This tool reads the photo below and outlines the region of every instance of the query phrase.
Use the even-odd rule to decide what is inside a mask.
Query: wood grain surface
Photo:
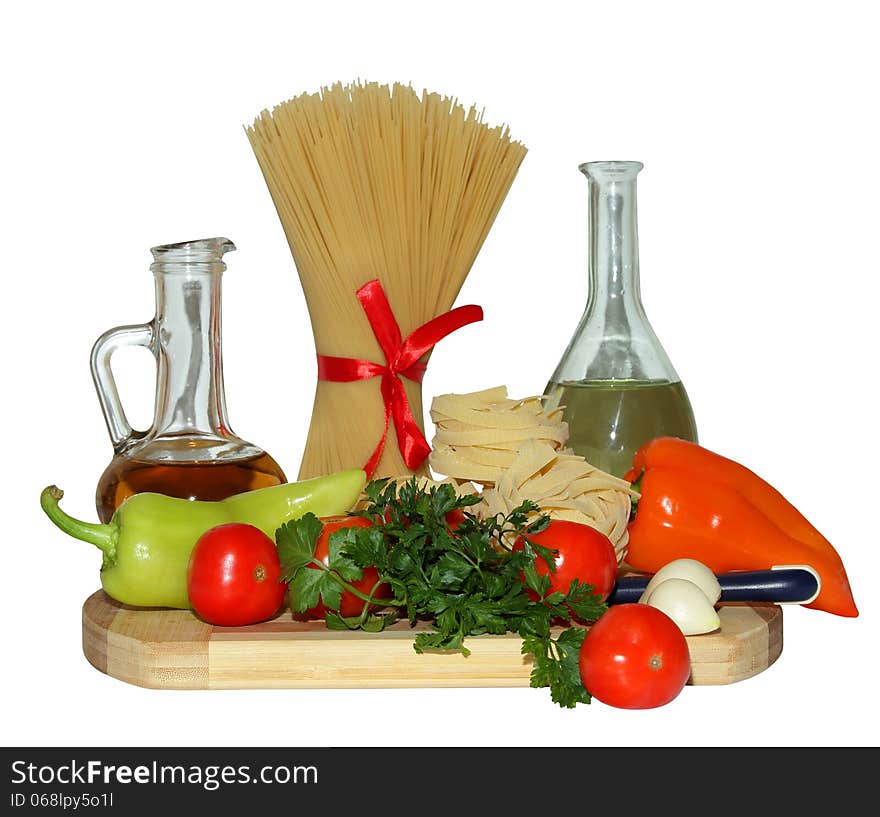
[[[327,630],[322,622],[295,622],[288,611],[259,625],[234,628],[214,627],[185,610],[135,608],[118,603],[99,589],[84,602],[82,613],[84,655],[95,668],[124,682],[149,688],[186,689],[473,687],[528,687],[532,661],[520,653],[521,639],[517,634],[473,636],[465,641],[472,654],[417,654],[413,649],[414,628],[401,621],[381,633]],[[747,679],[772,666],[782,651],[782,609],[774,604],[720,604],[721,630],[687,638],[692,664],[691,685],[723,685]]]

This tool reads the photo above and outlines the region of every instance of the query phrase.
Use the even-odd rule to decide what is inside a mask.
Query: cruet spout
[[[223,237],[215,237],[155,246],[150,249],[156,261],[172,259],[190,262],[220,260],[226,252],[232,251],[237,248],[230,239]]]

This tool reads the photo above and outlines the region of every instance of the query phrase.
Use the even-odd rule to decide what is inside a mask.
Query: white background
[[[877,429],[878,161],[876,28],[864,3],[616,3],[498,2],[251,3],[31,3],[4,14],[2,126],[3,400],[2,564],[3,662],[0,721],[6,745],[604,745],[876,745],[878,644]],[[67,512],[95,520],[92,492],[112,453],[87,365],[91,343],[107,328],[153,317],[149,246],[221,234],[238,244],[224,279],[223,312],[227,400],[234,430],[272,453],[290,475],[297,472],[311,407],[315,369],[309,323],[289,250],[243,129],[261,109],[328,83],[358,79],[407,82],[485,107],[487,121],[508,123],[530,151],[458,301],[483,304],[486,319],[447,338],[436,349],[424,385],[424,396],[507,384],[513,397],[540,392],[574,329],[586,300],[586,183],[576,166],[587,159],[640,159],[639,205],[643,301],[656,331],[690,392],[704,445],[748,465],[784,492],[839,549],[862,614],[851,620],[794,606],[784,609],[784,651],[774,667],[749,680],[725,687],[689,687],[668,707],[637,713],[595,703],[570,711],[554,706],[546,690],[152,691],[125,684],[93,670],[81,653],[80,605],[98,586],[99,553],[55,529],[38,509],[38,493],[49,482],[63,487]],[[116,358],[118,378],[133,426],[147,426],[152,412],[153,359],[141,349]]]

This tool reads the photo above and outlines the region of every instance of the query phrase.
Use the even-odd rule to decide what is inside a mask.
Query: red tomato
[[[665,705],[678,696],[688,681],[691,670],[690,656],[685,636],[672,619],[657,608],[637,603],[627,603],[610,607],[587,631],[579,655],[579,667],[582,682],[591,695],[607,705],[628,709],[647,709]]]
[[[529,534],[528,539],[546,548],[558,551],[555,560],[556,571],[552,574],[544,559],[539,556],[534,560],[537,574],[550,576],[550,592],[560,591],[564,593],[568,592],[572,580],[576,578],[582,583],[591,584],[603,601],[609,596],[616,582],[618,566],[616,552],[609,538],[591,526],[571,521],[553,519],[545,530],[537,534]],[[524,544],[520,538],[515,544],[512,550],[523,550]],[[534,601],[539,597],[530,589],[526,591]]]
[[[237,626],[256,623],[270,618],[276,614],[282,606],[287,587],[279,580],[281,569],[275,542],[253,525],[230,523],[217,526],[204,533],[198,540],[190,556],[187,574],[189,600],[197,614],[210,623],[223,626]]]
[[[323,528],[317,540],[314,557],[329,566],[329,536],[337,530],[356,527],[368,528],[373,526],[373,522],[365,517],[355,516],[322,517]],[[363,610],[365,602],[346,589],[342,595],[338,613],[345,617],[359,616]],[[363,568],[363,578],[349,583],[368,596],[380,578],[374,567]],[[317,605],[305,612],[308,618],[324,619],[326,610],[323,603],[319,601]],[[376,599],[389,598],[390,588],[384,584],[379,587],[374,595]],[[312,569],[321,569],[316,566],[308,565]]]

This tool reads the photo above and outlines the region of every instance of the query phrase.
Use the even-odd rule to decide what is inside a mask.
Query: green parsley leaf
[[[565,603],[575,617],[584,622],[592,622],[598,620],[603,613],[607,611],[608,607],[602,600],[600,595],[594,593],[595,588],[591,585],[579,583],[575,578],[571,583],[568,593],[565,598]]]
[[[384,531],[380,528],[366,528],[354,527],[346,529],[350,534],[346,539],[344,545],[345,555],[360,567],[376,566],[380,570],[387,570],[388,552]]]
[[[556,641],[556,646],[558,658],[554,681],[550,686],[552,700],[564,707],[572,708],[578,703],[590,703],[591,697],[584,687],[580,676],[579,663],[579,651],[586,633],[584,629],[572,627],[562,631]]]
[[[439,585],[458,585],[468,577],[473,570],[473,565],[464,557],[458,553],[447,551],[440,556],[433,569],[432,580]]]
[[[289,582],[300,569],[311,561],[314,554],[317,541],[323,526],[315,514],[308,512],[298,519],[289,521],[276,530],[276,545],[282,567],[281,581]]]
[[[326,608],[338,608],[341,595],[341,588],[328,572],[322,569],[305,568],[298,571],[288,585],[288,598],[291,609],[297,612],[304,612],[315,607],[322,599]]]
[[[331,533],[327,541],[328,545],[328,567],[344,579],[350,582],[363,578],[363,569],[356,564],[347,554],[345,549],[347,544],[356,541],[356,534],[357,528],[342,528]]]

